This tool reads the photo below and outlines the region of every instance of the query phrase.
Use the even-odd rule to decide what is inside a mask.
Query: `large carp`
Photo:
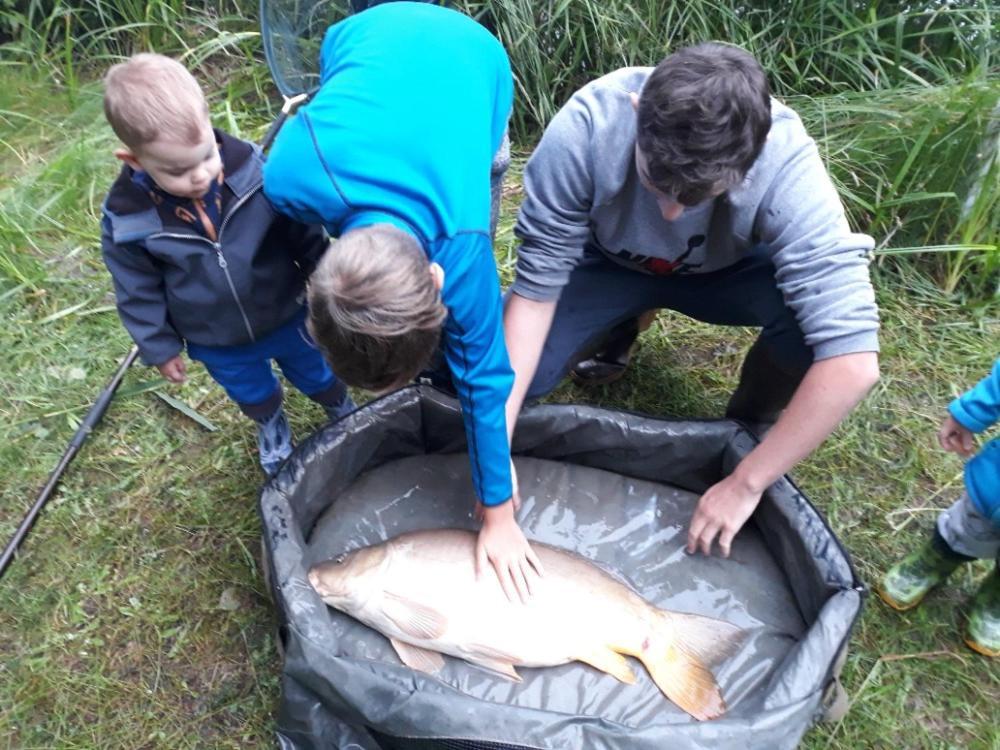
[[[637,679],[623,653],[640,659],[661,691],[671,700],[698,720],[716,718],[726,710],[719,686],[706,665],[729,650],[740,631],[733,625],[712,618],[658,609],[622,583],[575,553],[533,542],[545,574],[534,586],[528,603],[510,602],[493,573],[476,576],[474,568],[476,537],[471,531],[447,529],[412,532],[313,566],[308,573],[310,583],[327,604],[350,615],[388,637],[404,665],[433,674],[445,664],[441,653],[453,655],[520,681],[515,666],[544,667],[579,660],[632,685]]]

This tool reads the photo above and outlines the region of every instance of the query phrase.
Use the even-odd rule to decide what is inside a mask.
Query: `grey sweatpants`
[[[937,527],[942,538],[954,551],[972,557],[982,559],[997,558],[1000,563],[1000,528],[978,512],[967,492],[963,492],[962,496],[950,507],[938,516]]]

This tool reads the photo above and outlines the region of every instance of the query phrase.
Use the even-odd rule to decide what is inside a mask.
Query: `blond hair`
[[[168,57],[152,53],[141,53],[111,67],[105,75],[104,107],[107,120],[118,137],[128,148],[135,150],[166,135],[176,140],[186,139],[193,143],[197,142],[208,117],[208,107],[203,91],[193,76],[182,64]]]
[[[309,280],[308,291],[310,331],[338,377],[348,385],[379,391],[401,386],[424,369],[434,353],[447,312],[431,272],[428,259],[415,238],[391,225],[379,224],[351,231],[332,243]]]

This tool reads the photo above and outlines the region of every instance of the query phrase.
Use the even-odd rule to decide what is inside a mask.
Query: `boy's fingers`
[[[494,562],[494,568],[499,579],[503,591],[510,602],[514,602],[516,598],[516,593],[513,581],[511,579],[510,572],[505,565]]]
[[[476,549],[475,570],[477,580],[481,577],[482,573],[486,568],[488,563],[485,547],[479,542]]]
[[[521,576],[525,583],[527,596],[529,599],[534,596],[535,592],[533,581],[537,579],[537,573],[533,568],[528,560],[526,559],[520,563]]]
[[[510,566],[511,577],[515,588],[522,604],[526,604],[530,596],[530,589],[524,575],[524,572],[518,562],[516,562]]]
[[[528,561],[540,577],[544,575],[544,571],[540,559],[529,544],[526,556]]]
[[[697,549],[699,537],[702,531],[706,527],[706,522],[696,511],[695,515],[692,519],[689,530],[688,539],[685,551],[689,554],[693,554]]]
[[[966,432],[961,435],[963,449],[966,455],[970,454],[973,449],[973,445],[972,434]]]

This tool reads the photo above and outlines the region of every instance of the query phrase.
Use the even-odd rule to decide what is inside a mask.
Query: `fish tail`
[[[698,720],[707,720],[720,717],[727,709],[720,689],[708,665],[726,655],[731,649],[740,631],[733,625],[713,618],[659,610],[649,620],[648,635],[638,648],[625,651],[641,661],[661,691],[677,705]]]

